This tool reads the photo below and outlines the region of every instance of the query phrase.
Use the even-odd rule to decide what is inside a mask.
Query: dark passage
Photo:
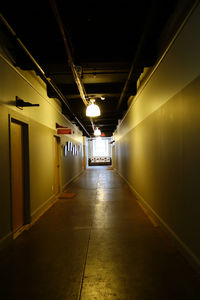
[[[77,193],[75,197],[70,199],[60,199],[30,230],[25,232],[15,240],[9,248],[1,252],[0,263],[0,293],[3,300],[15,299],[38,300],[42,299],[55,300],[69,300],[73,299],[90,300],[100,299],[137,300],[155,300],[200,299],[200,283],[198,274],[194,271],[159,227],[154,227],[140,208],[124,182],[117,176],[115,172],[104,167],[99,167],[88,170],[74,182],[70,185],[68,191]]]

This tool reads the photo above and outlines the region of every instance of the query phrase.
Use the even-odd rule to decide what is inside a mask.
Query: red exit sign
[[[72,129],[66,128],[57,128],[57,134],[72,134]]]

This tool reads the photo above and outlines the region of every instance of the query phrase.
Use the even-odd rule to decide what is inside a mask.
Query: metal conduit
[[[57,6],[54,0],[49,0],[50,3],[55,17],[59,27],[63,40],[64,44],[68,59],[69,66],[70,66],[76,83],[81,97],[83,101],[86,106],[88,105],[88,103],[86,99],[87,97],[85,89],[83,84],[80,78],[76,68],[73,61],[71,53],[70,48],[65,32],[61,17],[60,16]]]
[[[118,110],[119,109],[125,95],[127,91],[129,82],[130,82],[135,66],[137,59],[138,58],[143,45],[144,45],[145,37],[147,36],[149,28],[151,28],[149,25],[150,20],[151,22],[151,14],[147,18],[145,25],[145,31],[141,39],[140,40],[136,53],[135,57],[131,65],[131,67],[126,81],[121,94],[117,106]],[[154,69],[155,71],[155,69],[160,62],[162,58],[166,53],[176,38],[191,14],[192,14],[193,10],[199,5],[199,0],[195,0],[192,2],[194,2],[186,15],[184,19],[179,26],[175,34],[161,58],[158,61]],[[151,12],[152,14],[153,10],[153,6],[151,9]],[[150,76],[155,72],[153,71]]]
[[[74,118],[76,121],[82,128],[88,137],[90,137],[90,135],[83,125],[79,120],[71,109],[65,97],[53,82],[46,76],[44,71],[25,46],[22,42],[17,36],[17,35],[13,29],[9,24],[2,14],[0,14],[0,18],[1,20],[13,36],[21,47],[26,53],[31,60],[37,68],[40,74],[41,74],[41,78],[44,80],[54,89],[58,96],[65,105],[70,113]]]
[[[149,31],[150,26],[148,26],[151,21],[151,15],[153,7],[152,7],[144,25],[144,28],[145,30],[142,36],[139,41],[138,47],[137,47],[135,55],[131,65],[130,70],[128,74],[127,78],[122,91],[119,99],[117,105],[117,109],[119,109],[122,103],[124,97],[127,91],[129,83],[132,77],[134,70],[136,66],[137,60],[139,57],[141,51],[144,44],[145,38],[146,38]]]
[[[49,0],[51,6],[55,17],[59,27],[61,35],[62,36],[66,52],[68,58],[68,62],[73,74],[74,79],[78,88],[80,95],[86,107],[88,105],[87,96],[84,85],[80,78],[73,60],[70,49],[69,43],[66,36],[62,20],[59,13],[55,0]],[[94,124],[91,118],[90,119],[90,121],[94,132]]]

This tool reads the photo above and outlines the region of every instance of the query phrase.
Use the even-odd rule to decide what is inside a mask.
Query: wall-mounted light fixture
[[[90,99],[90,102],[86,109],[86,116],[91,117],[95,117],[100,116],[101,113],[100,112],[99,106],[95,104],[94,105],[95,99]]]
[[[94,131],[94,135],[97,136],[101,136],[101,132],[97,127]]]
[[[39,107],[41,105],[37,104],[33,104],[29,102],[26,102],[17,96],[16,97],[16,107],[19,108],[23,110],[23,107],[34,107],[32,106],[37,107],[35,106]]]

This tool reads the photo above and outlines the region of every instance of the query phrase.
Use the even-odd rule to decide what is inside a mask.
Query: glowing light
[[[94,104],[95,100],[96,99],[92,99],[91,98],[90,103],[87,107],[86,112],[86,116],[91,117],[101,116],[100,115],[100,110],[98,105]]]
[[[96,136],[100,136],[101,134],[101,132],[97,127],[94,131],[94,135]]]

